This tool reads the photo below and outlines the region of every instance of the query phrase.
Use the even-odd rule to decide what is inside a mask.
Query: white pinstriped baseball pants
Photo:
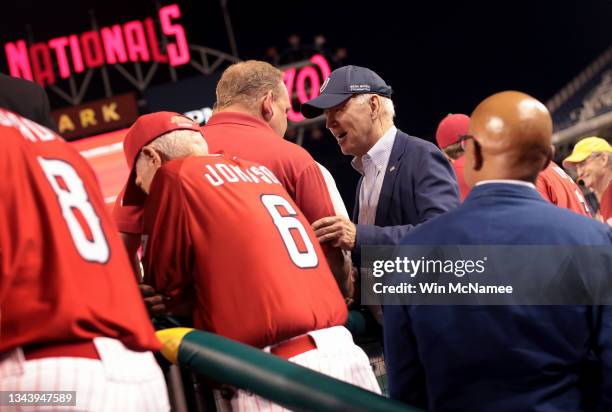
[[[354,344],[351,333],[342,325],[330,328],[315,331],[307,333],[315,340],[317,348],[288,359],[289,361],[363,388],[381,395],[381,391],[367,356],[361,348]],[[281,406],[244,390],[238,390],[230,402],[222,398],[216,390],[215,397],[218,411],[270,411],[279,412],[288,410]],[[265,347],[263,351],[270,352],[270,347]]]
[[[148,411],[153,412],[169,410],[169,402],[164,377],[151,352],[135,352],[128,349],[118,340],[107,338],[95,338],[94,342],[101,360],[69,357],[26,360],[20,347],[0,357],[0,391],[76,391],[76,406],[44,406],[0,407],[1,411],[60,411],[83,412]]]

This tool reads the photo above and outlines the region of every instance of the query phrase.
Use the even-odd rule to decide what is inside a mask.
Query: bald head
[[[536,99],[524,93],[513,91],[506,91],[489,96],[477,106],[471,116],[469,134],[474,137],[475,142],[468,143],[471,160],[470,165],[472,177],[468,178],[466,170],[466,179],[473,184],[480,180],[499,179],[509,179],[535,181],[539,172],[547,165],[551,157],[552,120],[546,107]]]

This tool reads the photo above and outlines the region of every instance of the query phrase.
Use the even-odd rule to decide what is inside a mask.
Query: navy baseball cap
[[[333,71],[323,84],[320,90],[319,96],[301,105],[301,113],[307,118],[313,118],[323,114],[324,110],[334,107],[342,103],[355,94],[377,94],[386,97],[390,97],[392,93],[392,88],[386,84],[383,79],[371,70],[360,66],[349,65],[341,67]]]

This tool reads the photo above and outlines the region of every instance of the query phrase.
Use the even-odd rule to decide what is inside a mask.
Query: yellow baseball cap
[[[585,160],[592,154],[596,152],[608,152],[612,153],[612,146],[603,138],[591,136],[593,137],[587,137],[582,139],[574,146],[572,154],[563,160],[563,165],[566,167],[573,167],[575,163],[579,163]]]

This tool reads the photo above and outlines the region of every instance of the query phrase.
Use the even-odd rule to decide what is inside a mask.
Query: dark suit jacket
[[[36,83],[26,80],[5,75],[0,72],[0,107],[6,108],[37,123],[47,127],[56,132],[57,128],[51,117],[48,96],[42,87]]]
[[[395,245],[415,226],[459,206],[459,192],[453,169],[448,160],[436,146],[424,140],[409,135],[398,130],[387,167],[376,211],[375,225],[357,225],[356,243],[353,255],[356,264],[360,265],[361,247],[368,245]],[[357,222],[359,211],[359,193],[363,178],[361,178],[357,186],[355,206],[353,213],[353,222]]]
[[[385,358],[391,397],[424,407],[431,411],[581,411],[586,403],[598,403],[602,411],[612,411],[612,306],[396,306],[388,305],[384,311]],[[414,229],[400,243],[407,245],[598,245],[612,247],[612,229],[599,222],[547,203],[535,189],[507,183],[492,183],[474,187],[461,207]],[[601,379],[602,400],[588,399],[585,389],[596,392],[593,382]],[[595,353],[604,373],[589,374],[585,372],[593,364],[588,357]],[[612,274],[612,268],[597,268],[605,277]]]

